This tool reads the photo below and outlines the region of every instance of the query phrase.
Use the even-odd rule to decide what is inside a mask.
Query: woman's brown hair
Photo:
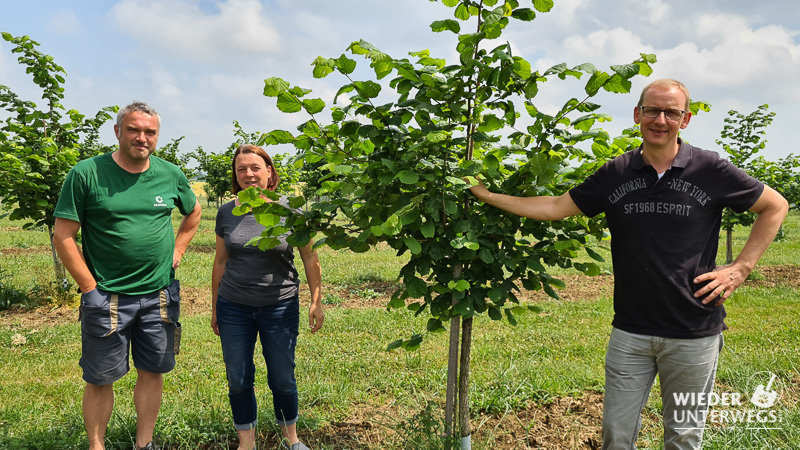
[[[243,190],[238,182],[236,174],[236,160],[239,155],[249,153],[254,154],[262,158],[265,162],[267,166],[271,168],[271,174],[266,189],[273,191],[276,189],[280,181],[280,177],[271,158],[263,148],[255,145],[246,144],[238,147],[233,155],[231,164],[232,172],[232,187],[231,191],[234,195]]]

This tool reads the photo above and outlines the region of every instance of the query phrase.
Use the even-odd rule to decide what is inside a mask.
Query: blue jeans
[[[245,430],[255,428],[257,424],[257,407],[254,386],[255,371],[254,358],[256,338],[260,336],[263,355],[265,359],[268,373],[268,384],[273,396],[273,402],[277,424],[284,426],[294,424],[298,418],[298,398],[294,373],[295,365],[295,353],[299,324],[299,300],[297,296],[270,306],[256,307],[239,304],[218,296],[216,310],[229,390],[229,397],[236,430]]]
[[[720,352],[723,345],[723,334],[695,339],[677,339],[635,334],[612,328],[606,355],[606,376],[603,415],[602,449],[634,450],[641,424],[641,411],[647,402],[656,374],[659,375],[663,410],[664,450],[687,449],[700,449],[701,445],[708,405],[701,401],[680,402],[680,397],[712,392]]]

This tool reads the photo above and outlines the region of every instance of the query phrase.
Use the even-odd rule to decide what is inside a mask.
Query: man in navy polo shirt
[[[712,391],[725,327],[723,302],[741,285],[771,243],[789,209],[784,197],[712,152],[693,147],[679,139],[679,131],[687,127],[691,119],[689,90],[677,80],[662,79],[645,86],[634,112],[634,122],[640,125],[643,145],[612,160],[567,193],[557,197],[516,197],[489,192],[482,183],[471,188],[472,193],[484,202],[513,213],[537,220],[558,220],[578,214],[593,216],[605,212],[611,236],[611,248],[615,279],[613,324],[607,352],[602,449],[634,449],[641,423],[641,411],[647,401],[655,376],[659,374],[663,408],[665,449],[700,449],[708,404],[703,401],[676,404],[677,394],[688,394],[697,399]],[[743,250],[730,266],[715,266],[722,212],[726,206],[738,212],[749,210],[758,214]]]

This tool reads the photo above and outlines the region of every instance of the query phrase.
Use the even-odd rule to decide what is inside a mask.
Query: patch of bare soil
[[[582,449],[591,450],[600,448],[603,397],[601,393],[587,392],[581,397],[571,397],[557,398],[546,404],[530,404],[527,408],[501,415],[478,415],[471,420],[473,444],[477,446],[492,439],[496,449],[538,449],[571,450]],[[404,448],[402,430],[407,424],[389,404],[384,408],[363,404],[350,407],[351,415],[347,420],[330,422],[314,430],[300,430],[301,438],[312,448],[320,447],[350,449],[389,448]],[[266,447],[272,448],[278,444],[276,438],[267,438]]]
[[[9,247],[3,248],[0,254],[7,255],[29,255],[43,253],[48,253],[51,251],[49,246],[34,246],[25,248],[21,247]]]
[[[779,265],[777,266],[758,266],[754,272],[757,274],[754,278],[746,280],[744,284],[748,286],[755,286],[772,287],[785,286],[795,288],[800,288],[800,266],[794,265]]]

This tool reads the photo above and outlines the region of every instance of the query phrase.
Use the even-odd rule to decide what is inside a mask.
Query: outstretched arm
[[[729,298],[733,291],[743,283],[773,240],[779,229],[782,222],[788,211],[788,202],[776,191],[766,185],[761,195],[754,205],[749,210],[758,214],[745,245],[735,261],[731,265],[718,266],[715,271],[703,274],[694,279],[694,283],[709,282],[695,293],[695,298],[710,294],[703,300],[703,304],[707,304],[716,298],[715,306],[720,306]]]
[[[560,220],[571,216],[580,214],[581,212],[568,193],[556,197],[548,196],[526,197],[518,197],[489,192],[483,182],[470,188],[471,192],[481,201],[514,214],[537,220],[547,221]]]

